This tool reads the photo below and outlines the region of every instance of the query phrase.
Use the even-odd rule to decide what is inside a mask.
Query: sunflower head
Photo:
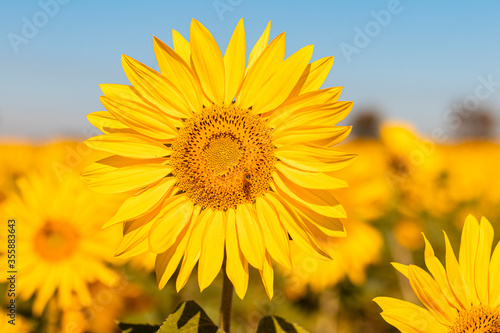
[[[120,234],[114,227],[102,232],[101,226],[112,214],[121,201],[119,197],[93,193],[83,185],[77,172],[67,173],[63,175],[54,173],[51,164],[39,170],[29,172],[17,180],[17,190],[10,191],[0,207],[0,216],[5,220],[13,218],[16,222],[16,253],[20,259],[17,263],[17,278],[18,296],[21,301],[33,298],[33,315],[40,316],[51,298],[58,309],[67,309],[71,304],[71,299],[75,298],[84,306],[89,305],[91,301],[87,285],[95,280],[111,286],[118,281],[115,272],[108,264],[113,260],[114,249],[118,245]],[[0,259],[7,264],[7,253],[1,253]]]
[[[273,271],[271,258],[287,268],[291,264],[290,244],[291,240],[310,255],[325,259],[330,257],[317,240],[322,237],[344,235],[344,228],[338,218],[345,218],[345,211],[332,194],[332,189],[347,186],[344,181],[335,177],[335,172],[350,163],[354,156],[331,148],[349,134],[350,128],[335,125],[349,113],[352,102],[338,102],[341,89],[337,87],[320,89],[332,65],[333,56],[310,62],[313,48],[310,44],[285,59],[285,33],[280,34],[270,42],[270,23],[247,57],[243,19],[239,22],[223,56],[211,33],[198,21],[192,20],[189,42],[177,32],[173,32],[173,49],[155,37],[154,48],[160,73],[129,57],[123,56],[123,68],[132,85],[101,85],[104,95],[101,100],[107,110],[89,114],[89,121],[106,134],[87,140],[87,145],[112,154],[84,170],[83,178],[93,190],[109,193],[126,193],[129,197],[106,226],[124,222],[124,237],[117,253],[122,256],[130,256],[149,251],[157,254],[156,269],[159,287],[163,287],[178,267],[177,288],[183,288],[196,263],[201,290],[207,287],[217,275],[226,257],[226,272],[240,298],[246,293],[249,265],[259,270],[268,294],[272,296]]]
[[[378,297],[373,300],[383,309],[382,317],[389,323],[403,332],[434,332],[441,333],[500,332],[500,260],[500,242],[491,255],[494,233],[492,226],[488,220],[483,217],[479,223],[473,216],[468,215],[463,229],[458,261],[454,253],[449,240],[445,232],[446,254],[445,267],[435,256],[432,248],[425,237],[425,262],[430,274],[418,266],[410,265],[394,264],[397,270],[407,277],[413,290],[425,307],[423,308],[408,302],[386,297]]]
[[[243,110],[230,105],[226,107],[212,106],[203,110],[192,118],[186,120],[183,128],[179,130],[179,134],[172,144],[173,153],[170,158],[172,173],[177,179],[177,186],[196,204],[203,208],[225,210],[236,207],[241,204],[254,202],[255,198],[265,193],[269,187],[276,160],[270,128],[266,126],[265,121],[258,115],[252,114],[250,110]]]
[[[78,249],[80,238],[79,232],[70,224],[66,221],[62,222],[55,222],[50,220],[46,220],[37,231],[34,237],[34,249],[39,253],[41,257],[48,261],[57,262],[73,256],[74,252]]]

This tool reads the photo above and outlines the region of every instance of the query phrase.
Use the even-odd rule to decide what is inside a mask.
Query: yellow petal
[[[141,96],[139,92],[133,86],[117,84],[100,84],[99,86],[106,97],[112,100],[116,99],[118,100],[122,100],[132,101],[139,104],[143,104],[153,109],[159,113],[161,113],[162,119],[168,119],[167,123],[179,128],[184,126],[182,122],[179,118],[163,112],[159,106],[154,103],[152,103],[145,98]]]
[[[123,237],[119,245],[115,255],[117,257],[126,258],[146,252],[148,249],[148,237],[151,226],[150,222],[159,212],[158,208],[140,218],[125,223]]]
[[[188,64],[190,64],[191,51],[190,44],[180,33],[175,30],[172,30],[173,43],[175,52]]]
[[[106,97],[111,98],[117,97],[121,99],[126,99],[134,101],[139,103],[142,102],[147,102],[146,99],[142,98],[138,92],[134,87],[129,85],[115,84],[100,84],[99,86]]]
[[[262,228],[266,248],[273,259],[286,268],[291,269],[291,261],[289,243],[288,235],[285,231],[279,220],[279,218],[276,212],[271,206],[263,197],[256,198],[256,209],[258,220]]]
[[[257,223],[254,208],[247,204],[240,204],[236,210],[236,222],[238,237],[240,248],[245,257],[250,264],[251,265],[258,269],[262,269],[265,253],[264,242],[261,228],[259,224]]]
[[[350,164],[357,155],[344,153],[333,149],[319,146],[307,146],[298,144],[296,145],[288,145],[280,147],[275,151],[275,154],[278,159],[295,168],[315,172],[329,172],[338,170],[343,168]]]
[[[225,234],[225,225],[226,221],[225,212],[217,210],[211,220],[208,220],[204,231],[204,236],[202,240],[201,250],[198,268],[198,276],[200,291],[202,291],[211,284],[218,274],[222,266],[224,256]]]
[[[161,119],[167,119],[166,123],[178,128],[184,127],[182,121],[177,117],[172,116],[162,111],[163,110],[154,103],[149,102],[146,98],[142,97],[138,91],[133,87],[128,85],[114,84],[99,84],[100,87],[106,97],[112,100],[116,99],[119,100],[123,100],[132,101],[136,103],[145,105],[161,114]]]
[[[383,313],[381,313],[381,317],[388,323],[398,329],[400,332],[405,333],[425,333],[427,332],[417,330],[408,325],[406,322],[402,322],[398,320],[393,319],[392,317],[388,317]]]
[[[263,269],[259,271],[267,294],[270,300],[273,298],[274,286],[273,288],[274,277],[274,273],[270,256],[266,252],[265,259],[263,265]]]
[[[478,306],[479,301],[475,287],[476,285],[475,280],[476,258],[478,249],[479,237],[479,222],[470,214],[466,219],[462,232],[461,243],[459,253],[459,260],[460,266],[468,285],[471,289],[471,295],[473,304]]]
[[[317,228],[321,232],[319,235],[324,238],[326,235],[330,237],[346,237],[346,231],[343,224],[339,219],[335,218],[328,217],[320,214],[313,210],[305,207],[296,208],[296,212],[301,218],[304,224],[313,232],[312,228]]]
[[[480,222],[478,244],[475,265],[474,271],[475,273],[475,287],[478,298],[481,304],[489,304],[489,273],[491,250],[493,242],[494,232],[493,227],[487,219],[483,217]]]
[[[275,172],[273,174],[273,182],[270,184],[272,189],[281,196],[292,199],[293,202],[296,202],[322,215],[334,218],[346,218],[346,213],[342,206],[335,198],[330,191],[324,190],[311,190],[299,187],[295,184],[280,177],[279,173]]]
[[[122,65],[127,77],[141,96],[170,116],[180,118],[192,116],[192,112],[186,99],[175,85],[163,75],[159,73],[147,66],[123,54],[122,59]]]
[[[298,82],[290,94],[290,96],[295,96],[309,92],[319,89],[324,82],[333,64],[334,57],[330,56],[319,59],[309,64],[303,72]]]
[[[149,235],[149,251],[156,253],[161,253],[166,251],[175,243],[176,239],[186,225],[186,224],[190,222],[194,210],[194,206],[192,201],[184,195],[177,195],[167,199],[163,202],[163,206],[159,214],[153,221]]]
[[[21,289],[18,289],[23,291],[22,296],[20,295],[23,299],[27,299],[32,297],[35,292],[38,286],[34,283],[30,283],[29,279],[28,281],[28,276],[32,276],[34,275],[30,272],[25,272],[27,279],[22,279],[18,281],[17,280],[18,283],[17,287]],[[33,257],[29,259],[27,258],[24,260],[24,264],[35,264],[40,261],[38,260],[40,259]],[[46,266],[47,265],[42,262],[39,266],[45,268]],[[18,268],[22,268],[22,264],[19,264]],[[68,281],[69,285],[72,281]]]
[[[112,159],[111,163],[107,163],[107,159],[111,159],[117,158],[121,159],[134,161],[134,163],[123,165],[124,166],[135,165],[142,164],[143,159],[131,159],[116,155],[112,155],[112,156],[102,159],[91,164],[84,168],[81,174],[81,178],[86,182],[90,181],[94,178],[98,178],[107,173],[116,170],[121,167],[121,165],[115,166]]]
[[[172,194],[171,190],[177,180],[174,178],[164,178],[164,179],[136,195],[128,198],[121,206],[116,213],[103,227],[103,229],[112,225],[135,219],[145,215],[155,208],[166,197]]]
[[[492,308],[496,307],[500,305],[500,283],[497,282],[500,281],[500,242],[498,242],[492,255],[490,263],[489,284],[489,303]]]
[[[316,222],[311,219],[306,215],[303,214],[301,210],[297,209],[295,211],[297,215],[301,218],[301,223],[308,231],[316,241],[320,244],[325,244],[325,249],[331,241],[331,236],[327,235],[329,234],[323,231],[326,229],[320,227]],[[344,228],[342,231],[333,232],[329,231],[332,235],[333,233],[333,237],[346,237],[346,231]],[[352,270],[350,273],[355,272]]]
[[[224,55],[225,79],[226,85],[224,102],[227,106],[233,101],[242,83],[245,72],[246,54],[246,41],[243,20],[242,18],[238,23],[234,31],[225,53]]]
[[[159,290],[163,289],[163,288],[174,273],[179,265],[180,261],[184,255],[192,229],[192,225],[190,225],[185,227],[183,231],[182,231],[174,244],[170,247],[168,251],[157,255],[155,265],[156,277]]]
[[[103,135],[97,136],[87,139],[85,142],[88,146],[94,149],[103,151],[122,156],[134,158],[156,158],[169,156],[171,152],[166,146],[158,142],[152,140],[140,135],[121,133],[110,133]]]
[[[204,236],[204,232],[206,223],[212,219],[215,213],[212,209],[204,209],[199,215],[195,221],[192,221],[193,227],[182,263],[176,282],[176,288],[177,292],[183,288],[187,282],[190,275],[200,257],[202,240]]]
[[[286,101],[273,112],[271,114],[268,123],[271,128],[275,128],[281,124],[287,123],[287,119],[291,114],[305,112],[303,111],[314,110],[322,107],[326,104],[333,104],[337,102],[340,96],[343,87],[333,87],[307,93],[294,97],[292,97]]]
[[[303,126],[299,128],[289,128],[279,132],[280,133],[273,133],[273,142],[276,146],[290,144],[304,143],[306,142],[324,146],[330,147],[344,140],[351,132],[351,126],[342,126],[328,127],[319,125],[321,126]]]
[[[57,288],[58,276],[56,269],[49,269],[48,272],[44,278],[45,283],[44,283],[42,288],[37,292],[33,305],[32,312],[37,316],[41,316],[42,312],[52,296],[53,296]],[[78,277],[77,280],[81,280]]]
[[[331,147],[345,140],[350,133],[352,129],[352,126],[336,126],[334,130],[332,130],[331,135],[331,136],[323,138],[323,139],[316,140],[312,140],[308,143],[321,146]]]
[[[248,68],[250,68],[260,56],[268,44],[270,35],[271,21],[269,21],[263,33],[254,46],[249,56]]]
[[[290,112],[295,112],[301,108],[305,108],[316,105],[330,104],[338,102],[343,88],[341,85],[336,87],[331,87],[309,92],[296,96],[292,97],[288,100],[281,106],[277,109],[284,109],[292,111]]]
[[[377,297],[372,300],[376,302],[379,307],[384,311],[397,308],[407,308],[417,310],[417,308],[423,309],[422,308],[412,303],[405,301],[389,297]]]
[[[310,256],[322,260],[331,259],[330,257],[317,241],[312,234],[302,222],[300,217],[293,211],[283,198],[272,192],[268,192],[265,198],[276,211],[280,219],[280,221],[295,243],[306,253]]]
[[[83,170],[81,175],[84,181],[88,182],[93,180],[94,178],[98,178],[110,172],[112,172],[120,168],[134,166],[139,166],[145,164],[155,164],[159,165],[165,163],[165,159],[160,158],[158,159],[137,159],[124,157],[116,155],[112,155],[112,156],[104,158],[93,163],[88,166]]]
[[[471,305],[471,290],[468,285],[460,267],[457,260],[450,242],[446,233],[444,232],[446,251],[446,269],[448,281],[453,292],[457,299],[460,303],[462,308],[470,309]]]
[[[442,324],[448,326],[452,326],[458,316],[458,313],[456,309],[451,307],[447,302],[446,298],[440,291],[439,287],[429,274],[419,267],[414,265],[409,265],[409,279],[411,287],[417,296],[437,320]]]
[[[416,332],[425,333],[427,332],[446,333],[450,330],[446,326],[442,325],[432,316],[430,312],[420,307],[409,302],[387,297],[378,297],[373,300],[381,307],[383,311],[382,315],[385,320],[395,327],[401,330],[401,332]]]
[[[191,57],[195,71],[200,81],[201,85],[203,91],[212,102],[219,105],[224,101],[225,91],[225,73],[223,57],[215,40],[209,31],[200,23],[194,18],[191,23],[190,37],[191,43]]]
[[[82,304],[84,306],[90,306],[92,299],[89,291],[88,286],[82,279],[75,279],[72,281],[74,285],[74,291],[76,294],[79,300]]]
[[[87,182],[87,186],[94,191],[104,193],[117,193],[141,189],[167,176],[172,171],[169,167],[159,164],[143,164],[145,165],[130,166],[119,168],[113,171],[111,171],[97,178],[93,178]]]
[[[286,112],[286,118],[281,118],[285,121],[281,123],[275,123],[275,132],[278,133],[287,130],[296,130],[305,127],[310,127],[319,126],[325,128],[332,127],[342,120],[348,115],[352,108],[353,104],[352,102],[337,102],[326,104],[306,107],[298,109],[294,112]]]
[[[255,113],[264,113],[274,109],[284,102],[287,98],[295,85],[312,57],[313,49],[312,44],[304,47],[289,57],[280,65],[276,71],[261,88],[254,101],[252,111]]]
[[[407,278],[409,278],[409,266],[407,265],[402,264],[394,262],[391,263],[391,264],[396,270],[402,274]]]
[[[128,132],[135,133],[135,131],[131,129],[126,125],[114,117],[110,112],[106,111],[97,111],[87,115],[87,118],[91,124],[97,128],[104,133],[124,132]]]
[[[167,77],[181,92],[184,95],[192,110],[201,110],[202,106],[202,91],[198,80],[186,61],[167,45],[155,37],[154,38],[154,49],[161,73]]]
[[[275,166],[279,173],[281,177],[285,177],[292,182],[298,185],[306,188],[315,189],[332,189],[346,187],[349,185],[345,181],[320,172],[309,172],[290,167],[285,164],[278,162]]]
[[[236,104],[245,109],[252,107],[261,91],[263,86],[266,82],[276,71],[284,60],[285,48],[285,34],[283,33],[275,38],[264,50],[253,66],[249,67],[248,71],[246,75],[239,94],[236,99]]]
[[[62,270],[60,278],[61,283],[58,289],[57,293],[59,305],[60,307],[65,309],[70,307],[72,302],[72,291],[70,286],[71,274],[68,270]]]
[[[428,269],[432,275],[441,290],[446,297],[449,303],[452,304],[455,308],[459,309],[461,306],[460,302],[455,298],[455,296],[451,290],[449,284],[445,269],[437,257],[435,257],[433,248],[425,236],[423,235],[425,243],[425,249],[424,253],[425,257],[425,262]]]
[[[137,103],[133,101],[125,99],[120,99],[116,97],[111,99],[101,95],[101,102],[114,117],[137,132],[158,140],[168,140],[173,138],[177,135],[177,131],[173,124],[169,123],[169,118],[162,116],[161,112],[142,103]]]
[[[240,249],[236,228],[236,214],[234,209],[228,209],[227,214],[226,237],[226,274],[234,286],[236,294],[242,299],[243,299],[246,293],[248,285],[248,279],[249,275],[248,270],[248,263]]]

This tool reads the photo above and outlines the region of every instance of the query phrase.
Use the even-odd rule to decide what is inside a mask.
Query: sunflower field
[[[79,333],[196,332],[308,332],[331,333],[379,332],[500,333],[500,151],[494,112],[487,108],[470,112],[466,105],[455,113],[461,126],[425,132],[410,122],[383,115],[376,107],[356,107],[356,101],[344,101],[343,87],[332,85],[327,79],[334,62],[333,56],[313,57],[313,44],[294,48],[295,52],[286,52],[285,33],[272,34],[270,21],[255,41],[247,39],[245,18],[237,21],[225,48],[217,40],[218,35],[193,18],[187,35],[174,30],[168,42],[153,36],[153,52],[157,63],[145,63],[125,54],[121,58],[125,82],[100,84],[102,110],[87,110],[87,120],[94,130],[83,138],[69,135],[57,135],[45,140],[0,136],[0,256],[1,332]],[[238,9],[236,2],[215,2],[216,14]],[[396,15],[396,7],[388,4],[387,12]]]

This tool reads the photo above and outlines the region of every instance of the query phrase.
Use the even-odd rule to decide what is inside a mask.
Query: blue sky
[[[486,96],[482,102],[492,107],[500,119],[500,1],[442,1],[438,2],[409,0],[371,1],[224,0],[192,1],[99,1],[57,0],[23,1],[5,0],[0,3],[0,137],[43,139],[64,135],[72,135],[83,138],[95,133],[85,117],[89,113],[101,109],[99,83],[129,83],[121,70],[120,55],[126,54],[152,67],[157,68],[152,45],[152,34],[171,45],[171,29],[177,30],[188,38],[191,18],[196,18],[209,29],[224,51],[238,19],[244,17],[248,50],[261,34],[268,21],[272,21],[271,36],[287,31],[287,56],[307,44],[315,44],[314,59],[334,54],[335,61],[325,86],[344,86],[342,99],[354,101],[354,112],[374,104],[388,117],[408,121],[427,134],[437,127],[447,127],[445,117],[452,103],[473,100],[478,89]],[[37,30],[28,30],[31,23]]]

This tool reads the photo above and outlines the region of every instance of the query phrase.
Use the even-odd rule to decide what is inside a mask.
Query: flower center
[[[205,159],[208,169],[210,169],[214,175],[221,175],[225,174],[239,163],[242,156],[241,146],[237,139],[225,133],[221,136],[215,137],[208,143],[203,152],[203,156]]]
[[[186,121],[178,136],[171,145],[173,151],[170,160],[173,175],[178,179],[178,187],[196,204],[202,207],[223,210],[234,208],[239,204],[252,203],[256,197],[268,190],[276,160],[270,130],[260,116],[252,114],[249,110],[245,110],[231,106],[218,106],[214,105],[202,111]]]
[[[500,312],[498,307],[493,309],[485,305],[472,306],[469,310],[459,312],[458,318],[452,327],[450,333],[500,333]]]
[[[36,232],[34,240],[34,245],[35,249],[41,257],[49,261],[53,261],[54,262],[59,261],[72,255],[76,250],[78,242],[78,234],[70,225],[63,223],[49,221]]]

